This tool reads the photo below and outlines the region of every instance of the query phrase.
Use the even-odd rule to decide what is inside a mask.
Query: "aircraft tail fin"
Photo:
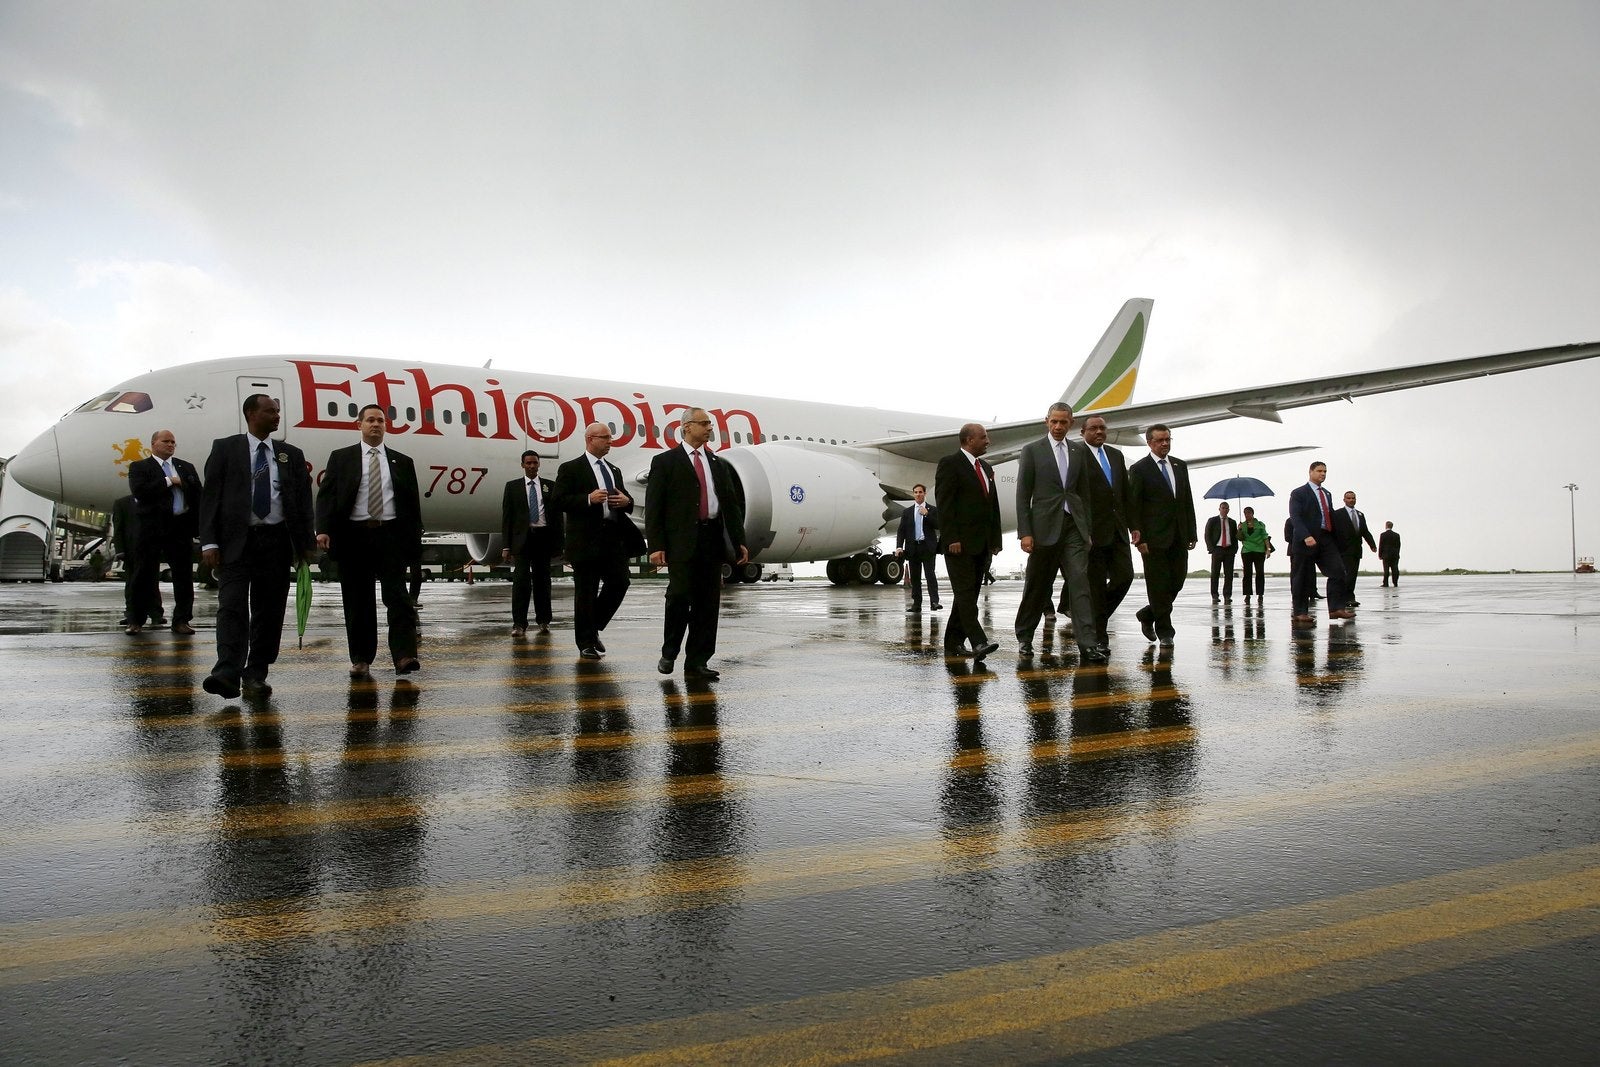
[[[1152,298],[1133,298],[1124,304],[1061,397],[1061,401],[1071,406],[1077,418],[1081,419],[1086,412],[1123,405],[1131,401],[1153,304]]]

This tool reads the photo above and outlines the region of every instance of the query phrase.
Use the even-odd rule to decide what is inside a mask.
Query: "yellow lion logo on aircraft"
[[[117,455],[113,463],[118,469],[119,477],[127,478],[127,466],[150,455],[144,443],[137,438],[129,438],[119,443],[115,443],[110,446]]]

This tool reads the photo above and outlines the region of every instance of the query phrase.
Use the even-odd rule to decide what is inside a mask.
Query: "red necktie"
[[[975,460],[974,467],[982,490],[986,497],[989,493],[989,486],[980,462]]]
[[[1328,493],[1318,487],[1317,491],[1321,509],[1322,523],[1322,529],[1330,531],[1332,527]]]
[[[699,485],[699,501],[698,516],[703,521],[709,518],[709,495],[705,471],[699,449],[691,452]]]

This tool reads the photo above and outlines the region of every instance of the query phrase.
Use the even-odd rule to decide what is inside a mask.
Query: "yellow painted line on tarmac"
[[[1507,954],[1600,934],[1600,846],[1589,846],[1055,954],[745,1009],[376,1062],[392,1067],[514,1063],[597,1063],[633,1067],[724,1063],[832,1065],[874,1060],[968,1063],[1064,1057],[1243,1017]]]
[[[1061,813],[1014,830],[1003,826],[977,827],[953,839],[932,830],[842,843],[760,851],[704,859],[576,873],[573,877],[542,876],[363,892],[329,893],[316,898],[249,902],[209,908],[141,911],[0,925],[0,987],[145,966],[163,956],[239,944],[266,945],[311,937],[365,935],[421,924],[539,926],[632,917],[700,907],[730,896],[744,902],[787,899],[899,884],[962,873],[1020,867],[1090,850],[1119,847],[1138,834],[1200,834],[1311,810],[1457,789],[1600,764],[1600,730],[1524,748],[1507,747],[1443,762],[1433,757],[1377,775],[1324,785],[1301,785],[1263,794]],[[1599,845],[1590,847],[1586,866],[1600,857]]]
[[[616,781],[557,788],[490,793],[479,792],[231,807],[218,813],[210,809],[159,812],[140,816],[57,822],[21,830],[0,830],[0,849],[86,843],[98,840],[124,841],[130,833],[158,836],[276,836],[313,832],[334,825],[371,825],[482,813],[501,814],[549,809],[578,810],[627,810],[662,803],[692,803],[727,795],[741,795],[818,785],[834,785],[858,782],[879,786],[928,774],[932,765],[900,763],[891,771],[875,766],[833,767],[827,775],[750,774],[667,777],[646,782]],[[1190,727],[1109,732],[1076,742],[1043,742],[1031,747],[1032,759],[1082,762],[1194,742],[1195,732]],[[950,766],[965,771],[1007,761],[976,750],[951,761]],[[604,748],[623,747],[624,734],[577,735],[618,739]],[[686,743],[704,743],[703,735],[691,734]]]

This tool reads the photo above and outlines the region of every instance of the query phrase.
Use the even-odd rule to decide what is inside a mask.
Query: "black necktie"
[[[269,516],[271,509],[271,491],[268,447],[265,442],[260,442],[257,447],[255,461],[252,474],[253,487],[252,498],[252,510],[257,517],[264,520]]]

